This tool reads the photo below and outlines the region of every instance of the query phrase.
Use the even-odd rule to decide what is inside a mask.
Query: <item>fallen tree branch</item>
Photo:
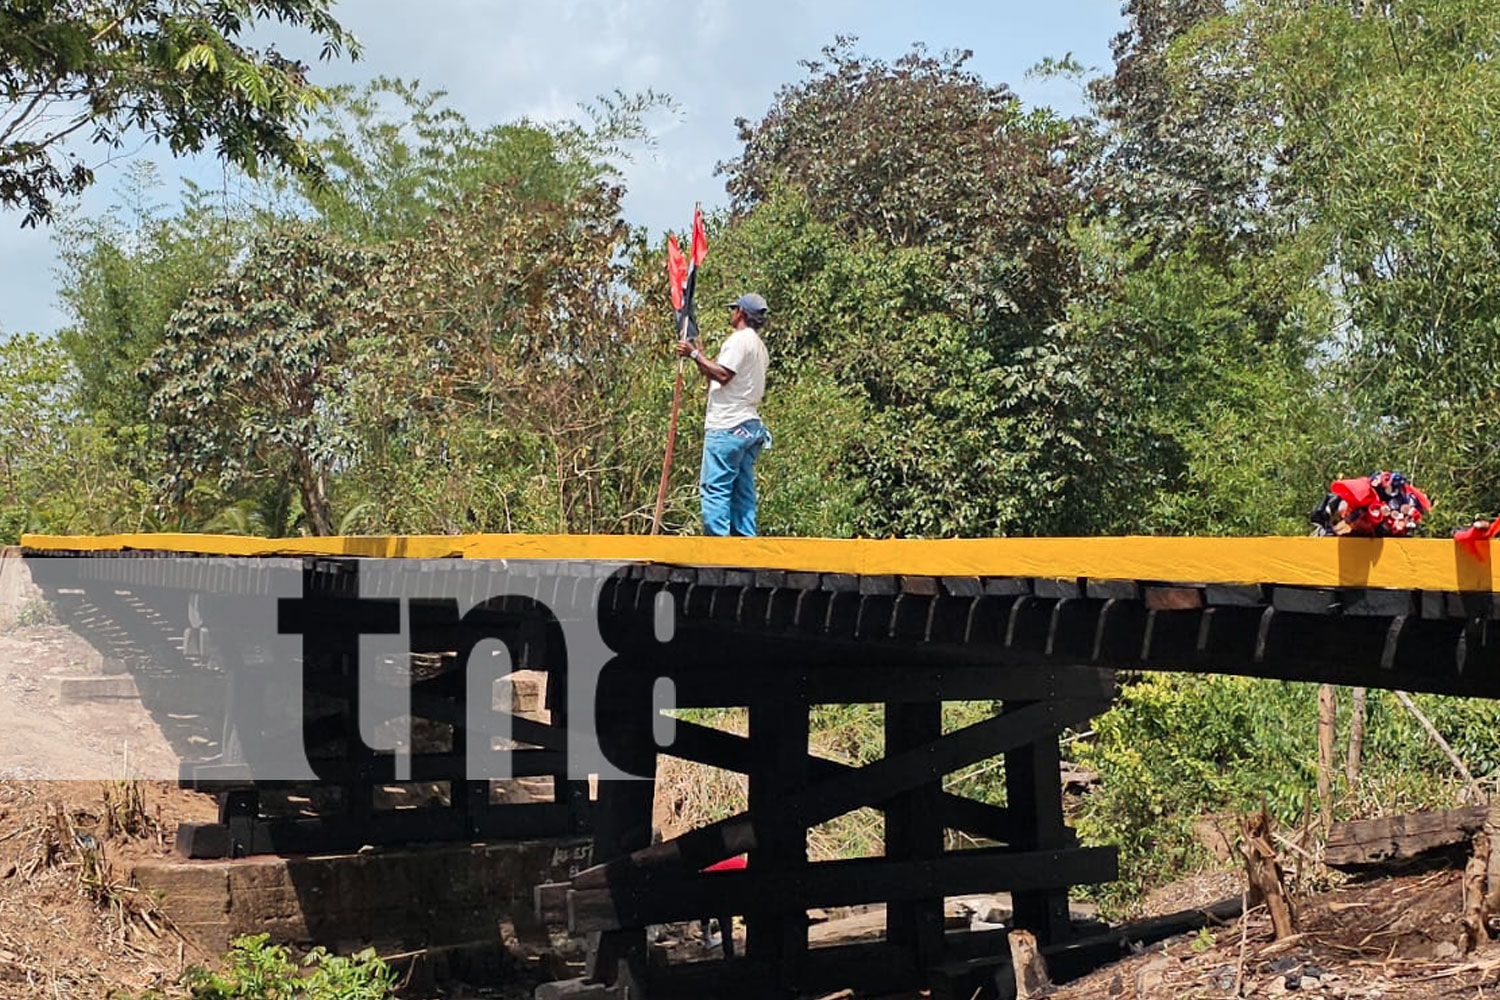
[[[1241,904],[1242,908],[1241,919],[1241,935],[1238,961],[1236,969],[1234,984],[1234,995],[1238,997],[1243,995],[1244,973],[1250,908],[1248,904],[1248,889],[1242,891]]]
[[[1482,803],[1486,801],[1486,795],[1465,764],[1442,735],[1423,712],[1417,706],[1407,693],[1395,690],[1394,694],[1398,700],[1413,716],[1444,753],[1468,786],[1475,802]]]

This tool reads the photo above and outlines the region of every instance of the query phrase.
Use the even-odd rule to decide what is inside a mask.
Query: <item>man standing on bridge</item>
[[[716,360],[711,360],[690,340],[678,340],[676,354],[693,360],[709,382],[700,488],[704,533],[711,536],[756,535],[756,493],[753,467],[762,449],[771,445],[771,435],[759,417],[758,408],[764,394],[768,354],[758,332],[767,319],[768,308],[764,297],[748,292],[730,304],[732,332],[724,342]]]

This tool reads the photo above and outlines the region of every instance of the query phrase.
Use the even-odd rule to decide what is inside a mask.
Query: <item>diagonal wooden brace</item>
[[[672,745],[662,748],[662,752],[687,760],[740,773],[748,773],[750,768],[750,740],[745,737],[678,719],[674,721],[676,737]],[[939,818],[943,826],[1004,843],[1011,841],[1015,834],[1014,823],[1005,808],[943,791],[938,800]],[[855,771],[856,767],[808,754],[808,767],[813,780],[827,779]],[[876,802],[875,806],[884,806],[885,802]]]
[[[973,763],[1051,737],[1108,709],[1107,701],[1059,700],[1042,702],[974,724],[907,751],[815,783],[787,797],[780,809],[805,830],[860,807],[884,801]],[[656,872],[681,874],[693,872],[757,847],[757,827],[747,811],[583,871],[571,881],[576,890],[632,883]]]

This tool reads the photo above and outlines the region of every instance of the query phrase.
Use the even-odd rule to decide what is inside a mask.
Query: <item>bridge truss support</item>
[[[944,897],[983,892],[1010,892],[1016,926],[1031,930],[1045,944],[1062,945],[1075,935],[1068,914],[1068,887],[1110,881],[1118,875],[1114,848],[1081,848],[1063,820],[1058,737],[1106,709],[1115,689],[1112,672],[1087,666],[993,667],[980,675],[918,660],[898,669],[860,670],[858,650],[806,647],[798,664],[783,650],[761,649],[748,637],[732,656],[712,657],[687,636],[669,664],[656,648],[623,658],[599,720],[614,732],[612,755],[649,775],[658,752],[748,776],[748,804],[743,811],[663,842],[649,843],[652,801],[646,781],[604,783],[596,813],[595,867],[536,892],[542,915],[594,940],[593,980],[609,983],[624,978],[645,998],[806,996],[850,987],[858,992],[920,988],[943,978],[945,968],[961,980],[995,973],[972,959],[1007,955],[1003,931],[949,931],[944,924]],[[884,707],[885,757],[857,768],[809,753],[809,716],[814,704],[867,704],[874,690]],[[645,933],[650,925],[732,916],[744,921],[745,954],[669,966],[646,961]],[[653,736],[645,686],[665,672],[679,678],[678,707],[746,705],[749,734],[742,736],[677,719],[671,744],[658,747]],[[857,808],[878,808],[884,815],[884,854],[879,857],[810,861],[807,849],[808,830]],[[808,910],[884,902],[887,929],[883,940],[810,948]],[[991,759],[1005,771],[1006,804],[994,806],[945,791],[945,777]],[[994,714],[956,729],[944,728],[943,703],[962,699],[990,701]],[[778,683],[758,684],[742,664],[759,656]],[[742,854],[748,861],[742,869],[703,870]],[[845,679],[846,687],[830,686],[830,672]],[[635,705],[634,722],[618,709]]]

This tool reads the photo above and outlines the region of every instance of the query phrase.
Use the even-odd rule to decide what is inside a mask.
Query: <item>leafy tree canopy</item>
[[[867,234],[891,246],[925,246],[966,267],[946,293],[980,317],[994,311],[1050,312],[1067,281],[1059,249],[1068,216],[1076,210],[1078,193],[1071,182],[1076,166],[1074,154],[1088,145],[1077,131],[1047,111],[1027,112],[1007,86],[989,84],[965,68],[970,52],[947,52],[935,57],[920,46],[891,64],[854,53],[852,37],[824,49],[824,60],[804,62],[809,79],[780,88],[771,108],[760,122],[738,121],[744,153],[721,166],[737,213],[745,213],[786,185],[803,190],[813,215],[854,239]]]
[[[1113,39],[1114,71],[1090,83],[1087,90],[1107,134],[1104,153],[1095,164],[1091,179],[1101,212],[1122,219],[1130,236],[1150,236],[1175,242],[1192,239],[1202,248],[1209,233],[1239,238],[1266,225],[1258,197],[1266,167],[1265,148],[1254,140],[1263,138],[1253,126],[1265,106],[1246,93],[1240,58],[1226,67],[1213,49],[1205,52],[1195,31],[1227,14],[1229,0],[1127,0],[1123,7],[1127,27]]]
[[[639,420],[647,380],[667,370],[664,337],[655,356],[643,349],[641,312],[623,283],[625,254],[633,249],[631,232],[619,216],[620,191],[600,178],[560,201],[529,199],[516,191],[493,186],[467,197],[455,211],[438,214],[416,237],[393,244],[379,277],[381,310],[391,317],[390,333],[366,336],[352,391],[354,426],[361,439],[358,465],[346,479],[350,496],[371,501],[369,515],[382,530],[620,531],[634,507],[645,503],[665,409],[654,406]]]
[[[1341,311],[1325,332],[1326,371],[1340,386],[1339,408],[1357,414],[1368,438],[1382,443],[1385,463],[1403,465],[1461,516],[1490,512],[1500,501],[1500,458],[1492,444],[1500,434],[1500,376],[1491,360],[1500,349],[1500,239],[1493,221],[1500,202],[1500,168],[1494,156],[1494,95],[1500,87],[1500,8],[1488,0],[1399,0],[1384,4],[1305,4],[1291,0],[1239,5],[1228,16],[1205,22],[1190,39],[1202,62],[1239,81],[1246,101],[1275,111],[1261,120],[1262,147],[1272,151],[1264,213],[1320,243],[1332,293]]]
[[[245,220],[226,214],[212,196],[189,183],[175,212],[160,203],[159,177],[153,164],[143,161],[131,165],[126,179],[117,194],[118,205],[99,217],[68,216],[57,228],[57,242],[63,263],[60,296],[73,320],[57,337],[78,375],[74,404],[113,431],[147,425],[150,391],[137,374],[161,343],[168,319],[194,289],[220,278],[251,237]]]
[[[133,130],[168,146],[174,154],[198,152],[212,146],[221,159],[253,175],[267,167],[285,168],[317,178],[323,168],[298,132],[324,93],[306,79],[307,67],[272,50],[250,50],[238,40],[261,22],[272,20],[304,29],[322,42],[321,58],[360,53],[357,41],[331,14],[332,0],[109,0],[97,4],[68,0],[7,0],[0,4],[0,207],[24,210],[23,226],[52,221],[54,196],[76,194],[92,184],[93,171],[80,157],[65,150],[65,141],[79,133],[92,143],[118,149]]]
[[[352,372],[349,362],[353,337],[368,328],[370,282],[380,261],[379,254],[311,230],[295,229],[259,238],[239,271],[189,298],[169,319],[164,340],[145,372],[156,387],[151,415],[166,427],[168,477],[182,499],[198,481],[216,474],[219,487],[243,487],[261,479],[295,484],[312,534],[333,534],[329,495],[334,467],[351,452],[347,391]]]
[[[346,237],[369,241],[415,235],[426,221],[439,212],[454,209],[464,197],[489,187],[503,186],[523,200],[564,202],[603,177],[612,176],[611,159],[628,156],[631,146],[651,141],[645,122],[654,111],[673,108],[671,99],[651,91],[603,97],[586,109],[590,122],[537,123],[524,120],[478,128],[445,102],[446,92],[423,89],[418,82],[381,77],[360,88],[336,86],[310,126],[307,142],[328,175],[292,179],[297,193],[328,227]]]

